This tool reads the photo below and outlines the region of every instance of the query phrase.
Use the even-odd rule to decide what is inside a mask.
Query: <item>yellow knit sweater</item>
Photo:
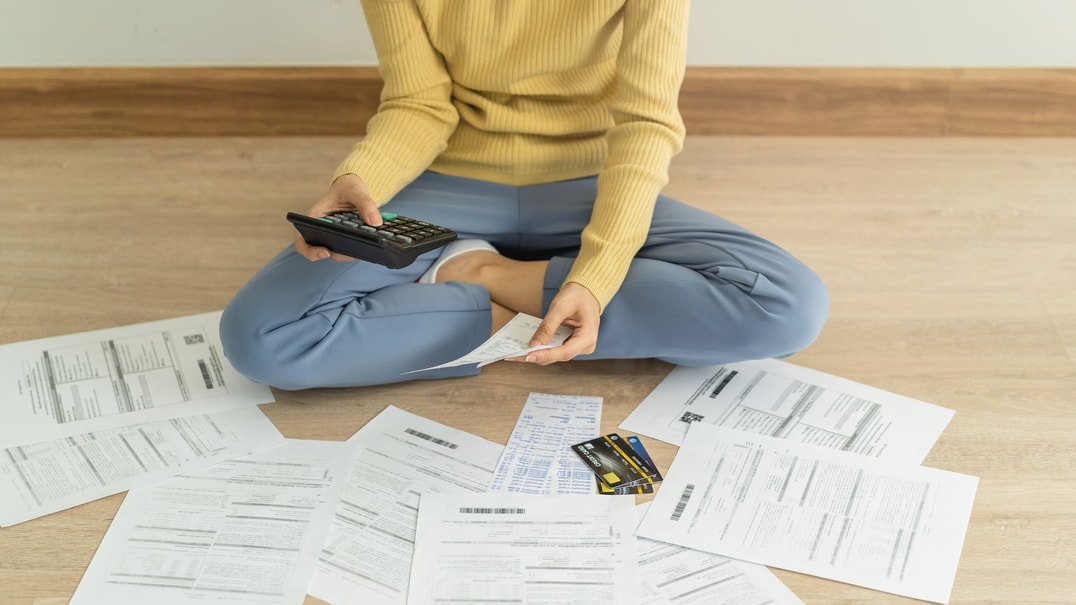
[[[667,182],[669,161],[682,147],[684,132],[677,99],[684,72],[688,0],[363,0],[362,5],[377,52],[384,85],[379,110],[367,125],[367,134],[338,168],[335,176],[352,172],[364,180],[377,203],[383,204],[425,170],[513,185],[531,185],[598,174],[598,191],[589,225],[583,230],[581,251],[566,279],[583,285],[596,296],[603,309],[621,285],[631,259],[645,240],[657,195]]]

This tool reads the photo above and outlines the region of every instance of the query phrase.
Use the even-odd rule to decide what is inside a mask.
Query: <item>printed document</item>
[[[362,605],[406,602],[420,495],[429,493],[484,492],[503,449],[501,445],[389,406],[348,440],[358,447],[344,493],[334,517],[330,535],[324,546],[309,593],[334,605]]]
[[[681,443],[689,425],[696,423],[721,426],[891,460],[919,464],[923,461],[953,416],[952,410],[894,394],[845,379],[775,360],[761,360],[706,367],[676,367],[623,422],[619,427],[677,445]]]
[[[220,461],[245,455],[281,444],[285,439],[257,406],[244,406],[210,414],[150,422],[138,425],[101,431],[34,444],[0,449],[0,526],[8,526],[141,486],[199,469]]]
[[[556,603],[566,605],[618,605],[638,603],[634,530],[636,520],[633,496],[572,495],[542,496],[524,494],[490,493],[482,494],[425,494],[421,498],[408,605],[431,605],[437,603]]]
[[[704,424],[693,424],[676,456],[662,486],[638,528],[639,536],[923,600],[948,603],[977,487],[976,477],[931,468],[891,463],[851,453]]]
[[[268,386],[256,384],[240,376],[222,355],[218,329],[221,311],[199,315],[9,344],[0,346],[0,447],[19,446],[152,421],[216,412],[227,408],[271,402],[273,397]]]
[[[570,446],[599,436],[602,406],[602,397],[577,396],[531,393],[519,417],[494,473],[490,491],[502,491],[544,495],[563,494],[594,494],[596,489],[594,474],[584,462],[571,451]]]
[[[738,605],[804,605],[802,601],[765,566],[729,558],[706,552],[644,538],[637,538],[640,605],[709,605],[727,603]],[[635,507],[640,518],[647,510],[649,502]]]
[[[213,604],[277,605],[302,603],[347,472],[348,446],[341,442],[289,440],[281,446],[242,458],[223,462],[203,470],[129,492],[76,591],[70,605]]]
[[[443,368],[474,364],[479,368],[494,362],[514,357],[521,357],[530,352],[551,348],[561,345],[571,334],[571,328],[564,326],[558,328],[548,344],[528,347],[530,340],[541,323],[541,318],[519,313],[486,341],[464,356],[452,361],[428,368],[406,372],[405,374]]]

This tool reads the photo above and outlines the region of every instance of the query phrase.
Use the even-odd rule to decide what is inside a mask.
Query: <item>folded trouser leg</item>
[[[286,389],[382,384],[420,378],[440,378],[478,373],[472,366],[407,375],[403,372],[436,365],[465,354],[488,337],[491,321],[489,296],[483,287],[459,283],[437,284],[396,283],[378,287],[376,280],[362,275],[379,273],[384,269],[368,263],[338,263],[330,261],[310,262],[290,249],[284,250],[235,296],[222,316],[221,333],[225,355],[240,373],[253,380]],[[347,284],[372,284],[373,291],[355,290]]]

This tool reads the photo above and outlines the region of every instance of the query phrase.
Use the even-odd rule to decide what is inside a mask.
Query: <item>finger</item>
[[[376,203],[370,195],[362,188],[357,187],[348,190],[347,202],[354,207],[363,221],[367,224],[373,226],[380,226],[383,222],[383,218]]]
[[[346,202],[355,208],[364,222],[373,226],[378,226],[382,224],[383,220],[377,205],[366,189],[365,185],[359,178],[346,181],[346,186],[342,192]]]
[[[543,365],[549,365],[553,363],[570,360],[580,355],[592,353],[596,347],[596,334],[584,328],[576,328],[571,336],[560,346],[533,352],[527,355],[526,361]]]
[[[557,329],[563,323],[563,319],[552,307],[550,309],[529,341],[529,347],[544,345],[548,344],[551,340]]]
[[[373,226],[380,226],[383,222],[383,218],[375,202],[369,196],[365,196],[365,198],[357,205],[359,214],[363,221],[367,224]]]
[[[544,366],[559,362],[568,361],[575,357],[578,353],[565,343],[565,345],[533,352],[528,355],[525,361]]]
[[[567,361],[571,357],[565,357],[557,350],[564,347],[555,347],[557,348],[548,349],[540,351],[536,351],[528,354],[524,361],[528,363],[531,363],[543,366],[547,366],[560,361]]]

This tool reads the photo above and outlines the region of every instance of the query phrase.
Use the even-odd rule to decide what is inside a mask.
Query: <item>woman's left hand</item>
[[[565,283],[551,302],[546,314],[531,340],[529,346],[547,345],[558,327],[565,325],[574,329],[571,335],[561,346],[532,352],[526,356],[525,361],[545,365],[569,360],[577,356],[592,353],[595,349],[598,336],[601,310],[598,300],[585,286],[574,282]]]

